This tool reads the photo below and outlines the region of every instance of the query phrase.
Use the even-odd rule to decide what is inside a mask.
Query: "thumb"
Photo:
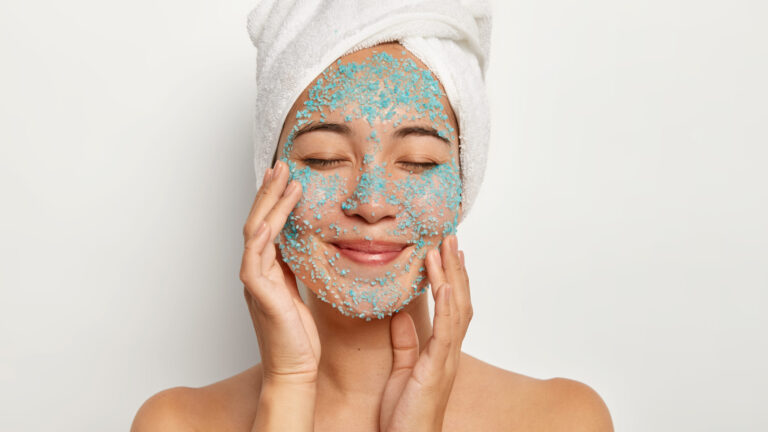
[[[380,430],[386,430],[397,403],[419,357],[419,342],[414,323],[410,315],[406,312],[401,312],[394,315],[390,323],[391,340],[393,351],[393,363],[391,372],[383,393],[380,414]]]

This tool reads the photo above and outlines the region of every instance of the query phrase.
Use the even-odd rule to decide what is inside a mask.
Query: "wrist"
[[[314,413],[316,397],[316,385],[312,383],[282,382],[262,382],[256,416],[253,431],[293,431],[308,432],[313,430],[314,424]]]
[[[288,395],[293,394],[301,396],[314,396],[316,393],[317,386],[316,382],[304,381],[296,381],[272,378],[268,379],[264,378],[261,385],[260,392],[261,395]]]
[[[264,371],[262,377],[262,388],[266,386],[280,388],[287,388],[306,389],[315,388],[317,384],[318,374],[316,371],[286,374],[273,373],[268,371]]]

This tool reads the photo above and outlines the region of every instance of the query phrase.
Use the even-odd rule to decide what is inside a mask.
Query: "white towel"
[[[256,79],[257,83],[253,131],[255,176],[259,183],[266,169],[270,167],[282,127],[290,108],[307,85],[329,65],[343,55],[387,41],[398,41],[428,67],[442,84],[458,120],[462,181],[462,220],[467,215],[483,180],[487,157],[490,117],[485,81],[490,45],[491,18],[490,7],[486,1],[458,0],[423,1],[409,0],[261,0],[248,15],[247,28],[252,42],[257,49]]]

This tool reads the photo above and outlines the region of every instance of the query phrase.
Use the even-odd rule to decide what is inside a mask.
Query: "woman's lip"
[[[407,244],[381,243],[365,241],[367,242],[348,242],[330,243],[341,255],[355,262],[370,265],[379,265],[386,264],[394,260],[407,248]]]
[[[404,243],[388,242],[369,240],[337,240],[332,243],[339,248],[348,249],[369,253],[398,252],[405,248],[408,245]]]

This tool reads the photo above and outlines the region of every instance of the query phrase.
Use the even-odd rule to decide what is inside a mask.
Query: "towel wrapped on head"
[[[460,158],[462,181],[462,219],[466,217],[482,183],[487,159],[490,117],[485,81],[490,45],[491,18],[490,7],[486,1],[458,0],[423,1],[413,0],[261,0],[248,16],[247,27],[252,42],[257,49],[256,79],[257,83],[253,131],[254,147],[254,165],[258,182],[271,163],[285,119],[293,104],[307,86],[335,60],[349,53],[385,42],[397,41],[418,58],[431,70],[443,86],[458,121]]]

